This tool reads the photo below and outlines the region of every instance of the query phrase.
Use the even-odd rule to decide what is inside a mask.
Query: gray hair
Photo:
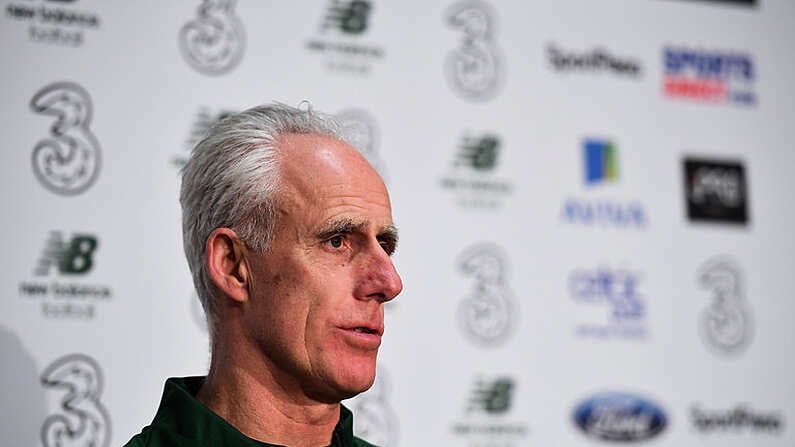
[[[344,141],[339,125],[330,117],[313,111],[308,104],[305,110],[277,103],[255,107],[227,117],[215,124],[195,147],[188,162],[182,169],[181,204],[184,249],[198,296],[206,315],[211,342],[216,332],[217,319],[215,299],[216,289],[210,278],[206,267],[205,252],[207,238],[217,228],[232,228],[249,248],[262,252],[267,252],[274,237],[275,219],[274,195],[278,192],[279,176],[277,149],[279,137],[285,134],[313,134],[329,136]]]

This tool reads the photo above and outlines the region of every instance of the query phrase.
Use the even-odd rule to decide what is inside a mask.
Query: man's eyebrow
[[[338,234],[347,234],[355,232],[363,232],[369,223],[366,219],[342,218],[340,219],[336,219],[326,223],[325,225],[318,230],[316,234],[319,239],[326,239]]]
[[[390,224],[381,229],[377,236],[378,239],[381,240],[392,242],[396,244],[398,240],[398,231],[395,225]]]

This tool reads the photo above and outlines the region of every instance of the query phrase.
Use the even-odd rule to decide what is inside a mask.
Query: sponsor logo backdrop
[[[335,114],[390,187],[402,241],[395,259],[406,285],[403,296],[387,305],[387,332],[374,388],[351,401],[358,433],[385,446],[439,445],[454,446],[582,445],[643,442],[656,445],[785,446],[795,445],[795,329],[795,208],[793,200],[795,159],[795,3],[788,0],[744,1],[581,0],[558,2],[458,0],[388,2],[380,0],[113,2],[94,0],[0,0],[0,59],[5,67],[0,99],[0,130],[4,136],[0,177],[0,223],[5,259],[0,277],[0,351],[2,355],[0,438],[8,445],[120,445],[152,419],[166,376],[204,374],[208,363],[207,331],[182,252],[178,201],[179,169],[204,131],[223,116],[271,99],[295,105],[309,99],[316,108]]]

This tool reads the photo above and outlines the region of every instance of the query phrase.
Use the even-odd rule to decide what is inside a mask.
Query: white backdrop
[[[0,102],[3,151],[0,225],[6,257],[0,283],[5,310],[0,316],[2,411],[0,438],[4,445],[120,445],[152,419],[166,377],[203,374],[208,364],[207,337],[181,248],[178,168],[203,130],[222,114],[274,100],[294,104],[307,99],[319,110],[337,114],[359,135],[360,147],[387,179],[402,240],[395,261],[406,285],[403,294],[389,305],[376,387],[353,401],[357,432],[385,446],[454,445],[466,446],[587,445],[618,438],[657,445],[788,446],[795,444],[795,329],[795,252],[793,191],[795,162],[795,3],[785,0],[742,2],[652,0],[476,1],[401,2],[334,0],[291,2],[240,0],[157,2],[3,0],[0,57],[4,64]],[[100,428],[92,432],[78,429],[87,419]]]

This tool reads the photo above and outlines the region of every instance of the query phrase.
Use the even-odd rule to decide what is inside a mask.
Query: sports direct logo
[[[683,98],[712,103],[731,103],[743,105],[754,105],[757,99],[753,89],[755,74],[754,64],[750,55],[741,53],[693,50],[684,48],[665,48],[664,53],[665,72],[663,78],[663,89],[665,96],[672,98]]]

